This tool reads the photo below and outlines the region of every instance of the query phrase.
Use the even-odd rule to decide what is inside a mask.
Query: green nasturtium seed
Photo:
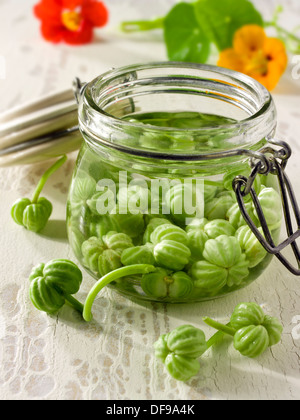
[[[170,353],[166,358],[165,365],[170,375],[175,379],[179,381],[185,382],[192,378],[193,376],[197,375],[200,369],[200,362],[196,359],[190,358]]]
[[[273,188],[266,188],[268,187],[262,189],[258,196],[258,199],[262,208],[265,218],[270,230],[275,230],[279,228],[281,224],[282,216],[282,204],[280,196]],[[256,210],[254,212],[257,217],[258,217]]]
[[[260,325],[263,323],[265,316],[263,309],[257,304],[252,302],[248,303],[243,302],[236,306],[233,312],[230,320],[230,324],[233,328],[237,330],[246,326],[253,325]]]
[[[191,258],[194,260],[198,260],[202,259],[204,250],[205,244],[208,239],[208,237],[206,233],[201,229],[190,229],[187,234],[188,242],[188,246],[191,252]]]
[[[153,244],[156,245],[164,240],[170,240],[182,243],[186,245],[187,245],[188,241],[187,233],[184,230],[177,226],[170,224],[165,224],[158,226],[151,235],[150,239]]]
[[[208,325],[220,331],[233,337],[234,341],[234,348],[247,357],[254,358],[259,356],[266,351],[266,349],[279,343],[281,339],[283,328],[278,319],[264,314],[262,308],[256,303],[251,302],[249,303],[241,303],[237,305],[232,314],[229,324],[224,325],[207,317],[203,319]],[[210,340],[210,344],[215,341],[214,340]]]
[[[152,250],[149,246],[145,245],[146,246],[139,246],[125,249],[122,253],[121,257],[121,261],[124,266],[130,265],[141,264],[145,264],[154,265],[155,261]]]
[[[151,240],[151,236],[155,229],[159,226],[168,224],[172,225],[172,223],[166,219],[164,218],[152,218],[147,225],[146,229],[143,236],[143,243],[145,244],[150,242]]]
[[[28,230],[33,232],[38,233],[42,231],[46,225],[52,213],[53,208],[51,202],[45,198],[40,197],[35,204],[26,199],[22,199],[17,201],[14,205],[11,213],[13,218],[15,222],[23,226]]]
[[[52,213],[53,208],[51,202],[45,198],[40,197],[41,192],[50,176],[60,168],[64,164],[68,157],[64,155],[43,174],[34,192],[33,199],[23,198],[16,201],[12,207],[11,212],[11,216],[15,223],[24,227],[28,230],[37,233],[41,232],[46,225]]]
[[[206,242],[205,247],[203,254],[204,258],[211,263],[224,268],[230,268],[237,264],[241,257],[242,253],[241,248],[238,241],[235,237],[229,237],[225,235],[221,235],[215,239],[210,239]]]
[[[114,222],[118,227],[118,231],[127,235],[132,238],[136,238],[143,234],[145,228],[144,215],[141,213],[133,214],[127,211],[126,214],[122,214],[117,206],[111,211],[110,216]]]
[[[170,333],[162,335],[154,344],[155,356],[164,363],[170,375],[177,380],[182,381],[187,381],[198,373],[200,369],[200,364],[197,359],[207,350],[207,344],[203,331],[190,325],[184,325],[175,329]]]
[[[227,192],[220,194],[216,197],[209,201],[205,203],[205,214],[204,212],[205,217],[209,220],[221,219],[225,219],[228,211],[230,207],[234,204],[235,200],[231,194]]]
[[[241,213],[238,203],[234,203],[229,209],[226,214],[226,218],[229,222],[235,229],[239,229],[242,226],[247,225],[247,224]],[[252,203],[246,203],[245,206],[247,212],[255,224],[257,227],[258,225],[258,221],[255,215],[254,210]]]
[[[200,186],[191,185],[187,184],[178,184],[171,188],[166,195],[166,199],[170,206],[171,215],[173,220],[181,226],[186,226],[188,220],[197,216],[201,218],[203,217],[204,207],[204,197],[202,189]]]
[[[227,283],[228,276],[228,272],[224,267],[219,267],[206,261],[198,261],[192,265],[190,270],[190,274],[194,282],[195,287],[210,295],[218,293]]]
[[[40,264],[33,268],[29,277],[30,285],[29,294],[32,304],[39,310],[51,314],[55,313],[62,308],[67,301],[73,305],[78,310],[82,311],[82,306],[72,295],[78,292],[82,282],[82,274],[77,265],[68,260],[58,259],[50,261],[46,264]]]
[[[234,348],[238,351],[244,356],[251,358],[255,358],[259,356],[266,351],[269,346],[269,337],[266,329],[262,326],[251,325],[242,328],[237,331],[234,337]]]
[[[191,256],[191,252],[187,246],[178,242],[169,240],[165,240],[157,244],[154,248],[154,255],[156,263],[160,266],[166,268],[170,269],[174,271],[181,271],[188,263]]]
[[[253,268],[262,262],[267,255],[267,252],[260,243],[254,234],[248,226],[243,226],[236,231],[236,237],[238,240],[242,250],[245,254],[247,259],[249,262],[249,268]],[[263,232],[262,228],[258,228],[258,229],[263,236]]]
[[[203,331],[190,325],[184,325],[177,328],[168,334],[167,340],[167,344],[170,351],[179,355],[188,357],[193,358],[199,358],[207,349],[207,345],[205,335]]]
[[[236,231],[234,227],[227,221],[223,219],[217,219],[207,223],[204,228],[204,231],[210,239],[215,239],[220,236],[224,235],[229,236],[234,236]]]
[[[105,246],[109,249],[116,251],[120,256],[124,250],[128,248],[133,247],[133,244],[131,238],[127,235],[123,233],[114,232],[110,232],[102,238],[103,241]]]
[[[231,315],[230,325],[237,330],[251,325],[258,326],[263,326],[266,330],[268,334],[269,340],[269,346],[274,346],[272,345],[278,344],[281,338],[283,330],[282,326],[277,318],[265,315],[263,310],[258,304],[254,303],[242,303],[237,305],[233,312],[232,317]]]
[[[141,282],[141,286],[146,295],[149,296],[162,299],[166,298],[183,299],[189,296],[192,291],[194,286],[193,281],[187,274],[183,272],[179,272],[171,273],[169,271],[162,268],[158,268],[157,271],[143,276]]]
[[[95,237],[90,238],[82,244],[82,252],[84,264],[92,271],[97,274],[103,276],[121,267],[122,266],[121,259],[121,254],[126,249],[134,246],[130,237],[122,233],[110,232],[101,239]]]

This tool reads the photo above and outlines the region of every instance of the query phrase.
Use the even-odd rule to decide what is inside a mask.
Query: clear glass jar
[[[110,71],[83,87],[79,103],[79,122],[84,142],[78,157],[69,194],[67,217],[69,241],[76,256],[87,271],[96,279],[115,269],[128,265],[145,263],[155,265],[158,271],[150,274],[123,278],[111,284],[112,288],[125,295],[147,300],[175,303],[200,301],[218,297],[242,288],[257,279],[270,263],[272,257],[265,251],[251,231],[240,212],[232,185],[234,178],[239,175],[249,176],[251,169],[248,155],[260,150],[274,134],[276,126],[276,111],[271,95],[263,86],[245,75],[213,66],[169,62],[127,67]],[[279,236],[281,222],[281,202],[275,176],[257,175],[254,186],[274,238]],[[247,211],[260,229],[254,206],[249,197],[245,197]]]

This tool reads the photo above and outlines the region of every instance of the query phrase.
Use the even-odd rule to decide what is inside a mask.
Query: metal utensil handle
[[[234,179],[233,186],[241,213],[246,222],[258,240],[268,253],[275,255],[288,270],[296,276],[300,276],[300,251],[296,241],[300,236],[300,210],[290,181],[285,173],[285,169],[292,152],[290,146],[284,142],[273,140],[268,141],[275,146],[281,146],[280,150],[270,147],[266,147],[259,152],[270,154],[268,158],[270,163],[269,168],[269,172],[277,176],[282,200],[285,221],[287,233],[287,239],[277,246],[275,245],[261,205],[253,185],[256,177],[261,171],[261,162],[259,161],[252,165],[253,169],[249,177],[239,176]],[[247,211],[243,198],[250,193],[264,236],[262,235]],[[289,246],[291,246],[296,259],[298,267],[295,267],[283,256],[282,251]],[[297,224],[297,230],[294,231],[292,222],[291,211],[291,207]]]

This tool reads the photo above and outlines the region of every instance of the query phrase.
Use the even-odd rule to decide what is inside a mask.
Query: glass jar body
[[[81,149],[74,174],[68,204],[68,233],[71,246],[80,263],[96,280],[110,271],[126,265],[142,263],[153,264],[158,268],[158,274],[123,279],[109,286],[126,295],[146,300],[179,303],[195,302],[214,298],[225,295],[248,285],[258,278],[268,266],[272,258],[261,246],[242,217],[232,189],[232,181],[237,174],[249,176],[250,168],[247,160],[230,165],[225,173],[215,175],[213,165],[204,177],[202,170],[198,175],[194,164],[181,167],[168,163],[167,167],[131,157],[122,160],[119,155],[104,149],[100,154],[85,144]],[[268,213],[270,205],[280,208],[281,204],[274,177],[258,175],[255,182],[255,189],[262,202],[263,209]],[[281,213],[276,212],[269,216],[269,225],[274,238],[278,239],[281,223]],[[250,196],[246,198],[247,209],[253,220],[257,220]],[[117,245],[108,239],[114,235]]]
[[[251,172],[251,160],[237,151],[241,148],[255,152],[266,146],[268,136],[273,134],[276,124],[274,106],[269,94],[255,82],[236,73],[206,66],[199,67],[171,64],[122,70],[113,75],[107,74],[88,85],[83,94],[79,109],[79,120],[84,143],[78,157],[69,194],[67,217],[69,241],[76,256],[83,266],[96,280],[108,273],[124,266],[136,264],[148,264],[156,267],[156,271],[150,274],[125,278],[110,284],[110,287],[127,296],[153,301],[172,303],[187,303],[213,299],[241,289],[256,280],[267,267],[272,258],[262,247],[242,217],[232,186],[234,178],[240,175],[248,177]],[[281,201],[274,176],[257,175],[254,186],[274,239],[278,239],[281,223]],[[245,199],[247,211],[256,225],[261,230],[255,209],[249,194]]]

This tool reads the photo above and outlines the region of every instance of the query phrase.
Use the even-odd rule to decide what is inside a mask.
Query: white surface
[[[197,305],[167,306],[155,304],[136,304],[108,290],[104,291],[95,303],[93,323],[86,325],[75,312],[66,307],[56,316],[49,317],[35,310],[28,299],[28,275],[33,265],[56,257],[74,259],[66,239],[64,222],[67,192],[76,154],[73,154],[66,165],[47,184],[44,193],[54,203],[54,213],[43,235],[36,235],[26,231],[13,223],[9,214],[12,203],[20,196],[30,196],[46,164],[0,169],[0,279],[0,399],[90,400],[95,399],[161,399],[181,400],[224,399],[300,399],[299,357],[300,353],[300,279],[292,276],[275,260],[263,276],[248,288],[220,300]],[[167,59],[160,33],[126,37],[118,33],[116,26],[121,20],[163,14],[174,1],[111,0],[107,2],[111,12],[111,25],[98,32],[98,41],[91,45],[74,48],[64,45],[51,45],[42,40],[38,32],[39,23],[32,17],[31,8],[35,0],[0,0],[0,54],[6,64],[6,79],[0,79],[0,112],[52,91],[68,88],[73,78],[78,76],[87,81],[110,68],[129,64]],[[202,323],[201,316],[207,315],[225,322],[235,305],[242,301],[254,301],[264,305],[266,312],[279,317],[284,325],[283,342],[256,360],[245,359],[235,352],[230,341],[224,343],[220,349],[208,352],[203,359],[201,373],[186,384],[177,382],[167,375],[161,363],[154,359],[152,345],[159,335],[185,323],[190,323],[203,329],[209,337],[213,332]],[[274,93],[278,114],[278,136],[291,143],[294,153],[288,170],[299,199],[300,183],[299,171],[300,145],[300,80],[293,80],[291,66]],[[300,14],[299,1],[281,0],[286,8],[283,23],[287,28],[299,23]],[[94,281],[85,274],[83,286],[77,297],[83,301]],[[261,0],[256,4],[270,16],[276,2]]]

